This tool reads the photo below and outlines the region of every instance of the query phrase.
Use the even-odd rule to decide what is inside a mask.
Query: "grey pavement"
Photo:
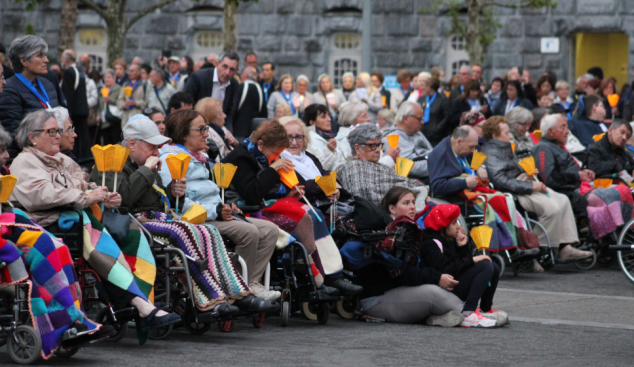
[[[194,336],[182,329],[177,329],[164,340],[150,341],[144,346],[139,346],[131,331],[121,342],[113,344],[101,342],[82,350],[70,360],[54,358],[37,364],[44,366],[290,366],[544,366],[633,366],[634,320],[631,316],[634,308],[634,284],[630,283],[616,266],[607,269],[600,266],[590,271],[581,271],[568,264],[541,274],[522,274],[515,278],[509,270],[500,282],[494,305],[508,312],[512,321],[511,325],[498,329],[433,328],[422,325],[404,325],[343,320],[333,314],[326,326],[304,319],[300,314],[294,315],[288,328],[279,327],[279,318],[269,317],[262,329],[254,329],[249,320],[239,320],[232,332],[222,333],[215,327],[202,336]],[[11,363],[3,347],[0,351],[0,366]]]

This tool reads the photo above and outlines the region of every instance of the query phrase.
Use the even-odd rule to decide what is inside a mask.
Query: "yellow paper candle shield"
[[[114,158],[115,152],[115,146],[111,145],[102,146],[96,145],[91,148],[91,150],[95,159],[95,163],[99,172],[107,172],[111,171],[112,167],[112,163]]]
[[[226,163],[224,164],[215,164],[213,168],[217,186],[224,189],[229,188],[234,175],[238,167],[230,163]]]
[[[129,155],[130,149],[118,144],[113,146],[114,150],[113,158],[111,166],[111,171],[116,172],[121,172],[123,169]]]
[[[535,130],[533,133],[533,134],[538,141],[541,140],[542,136],[542,131],[540,130]]]
[[[192,204],[182,216],[181,220],[189,223],[199,225],[197,224],[202,224],[206,221],[207,217],[207,213],[204,207],[200,205],[196,204]]]
[[[127,86],[123,88],[125,97],[128,98],[130,98],[132,94],[133,90],[133,88],[129,86]]]
[[[413,161],[406,158],[400,157],[398,157],[396,161],[395,168],[395,172],[400,175],[405,177],[409,177],[408,176],[414,165]]]
[[[616,107],[619,101],[619,95],[617,94],[612,94],[607,96],[607,99],[611,107]]]
[[[283,169],[281,169],[277,171],[280,176],[281,181],[287,186],[292,189],[296,187],[299,183],[296,173],[294,170],[289,170],[291,171],[287,172]]]
[[[486,225],[483,225],[472,228],[470,233],[473,240],[478,250],[488,249],[492,238],[493,229]]]
[[[511,143],[512,152],[515,153],[516,145],[515,143]]]
[[[603,179],[598,179],[594,180],[594,187],[598,189],[605,189],[610,188],[613,183],[613,179],[605,178],[601,178]]]
[[[473,170],[477,170],[486,160],[487,156],[483,153],[479,152],[475,152],[473,155],[471,163],[471,167]]]
[[[535,162],[533,157],[531,156],[530,156],[519,161],[519,165],[523,168],[526,173],[531,176],[535,174],[536,170]]]
[[[0,202],[3,203],[8,202],[10,196],[15,186],[17,179],[14,175],[6,175],[0,177]]]
[[[104,87],[105,88],[101,88],[101,94],[103,98],[107,98],[109,96],[110,88]]]
[[[323,177],[319,176],[316,177],[315,180],[318,185],[323,191],[326,196],[330,196],[334,194],[337,190],[336,185],[336,171],[331,171],[330,175],[324,176]]]
[[[170,154],[166,159],[167,164],[173,180],[181,180],[186,177],[186,175],[191,158],[187,153],[181,153],[176,155]]]
[[[387,135],[386,138],[389,145],[390,149],[393,149],[397,147],[398,145],[400,136],[396,134],[391,134],[393,135]]]
[[[596,143],[597,142],[602,139],[605,134],[606,133],[601,133],[603,134],[599,134],[593,135],[593,139]]]

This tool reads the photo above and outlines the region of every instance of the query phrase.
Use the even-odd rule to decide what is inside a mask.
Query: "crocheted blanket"
[[[29,308],[34,327],[40,335],[42,342],[42,357],[48,360],[59,346],[64,332],[74,323],[78,322],[86,324],[89,330],[97,330],[102,326],[86,318],[81,306],[81,291],[75,276],[72,258],[67,247],[45,231],[21,212],[17,210],[13,213],[0,214],[0,260],[8,265],[0,272],[0,285],[10,285],[28,279],[30,296]]]
[[[594,238],[598,239],[606,235],[615,231],[617,227],[621,226],[629,221],[632,217],[634,208],[632,194],[630,188],[624,185],[617,185],[608,189],[595,189],[586,194],[586,198],[588,203],[587,211],[589,224]]]
[[[154,238],[161,240],[168,245],[179,249],[194,259],[209,259],[209,266],[201,271],[193,262],[188,262],[189,271],[192,278],[193,298],[198,309],[202,311],[212,310],[215,306],[228,300],[240,299],[252,292],[244,280],[234,267],[228,254],[220,234],[214,226],[209,224],[195,225],[186,222],[176,221],[171,222],[159,221],[150,221],[144,224]],[[174,261],[181,266],[182,262],[178,256],[174,256]],[[185,281],[184,277],[180,278]]]

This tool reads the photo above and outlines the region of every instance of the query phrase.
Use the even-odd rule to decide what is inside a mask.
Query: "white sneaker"
[[[462,323],[465,317],[459,312],[454,310],[442,315],[431,315],[427,317],[426,322],[427,325],[432,326],[453,327],[458,325]]]
[[[498,309],[491,309],[490,312],[484,312],[480,309],[478,308],[477,312],[488,319],[496,321],[496,326],[499,327],[509,324],[508,318],[508,314],[505,312]]]
[[[264,286],[257,282],[252,282],[254,283],[249,284],[249,286],[254,292],[255,296],[268,301],[273,301],[278,299],[281,297],[281,293],[277,291],[267,290]]]
[[[458,326],[465,327],[481,327],[479,328],[485,327],[487,328],[496,326],[496,321],[487,318],[479,313],[476,311],[472,313],[467,317],[465,317],[463,322]]]

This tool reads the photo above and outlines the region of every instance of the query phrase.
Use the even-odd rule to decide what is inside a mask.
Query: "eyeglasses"
[[[292,142],[294,140],[298,143],[303,143],[305,136],[303,135],[299,135],[293,136],[289,135],[289,142]]]
[[[75,131],[75,127],[73,126],[70,127],[64,132],[72,135]]]
[[[419,121],[420,123],[423,119],[423,118],[415,116],[416,115],[407,115],[407,116],[415,119]]]
[[[382,144],[378,143],[379,144],[363,144],[361,145],[362,147],[365,146],[369,148],[372,151],[376,150],[381,147]]]
[[[205,125],[202,125],[202,126],[195,128],[190,128],[190,130],[198,130],[201,135],[203,135],[209,131],[209,126]]]
[[[41,132],[45,131],[50,137],[54,137],[58,134],[61,136],[64,132],[64,130],[62,129],[40,129],[32,131],[35,133],[36,132]]]

